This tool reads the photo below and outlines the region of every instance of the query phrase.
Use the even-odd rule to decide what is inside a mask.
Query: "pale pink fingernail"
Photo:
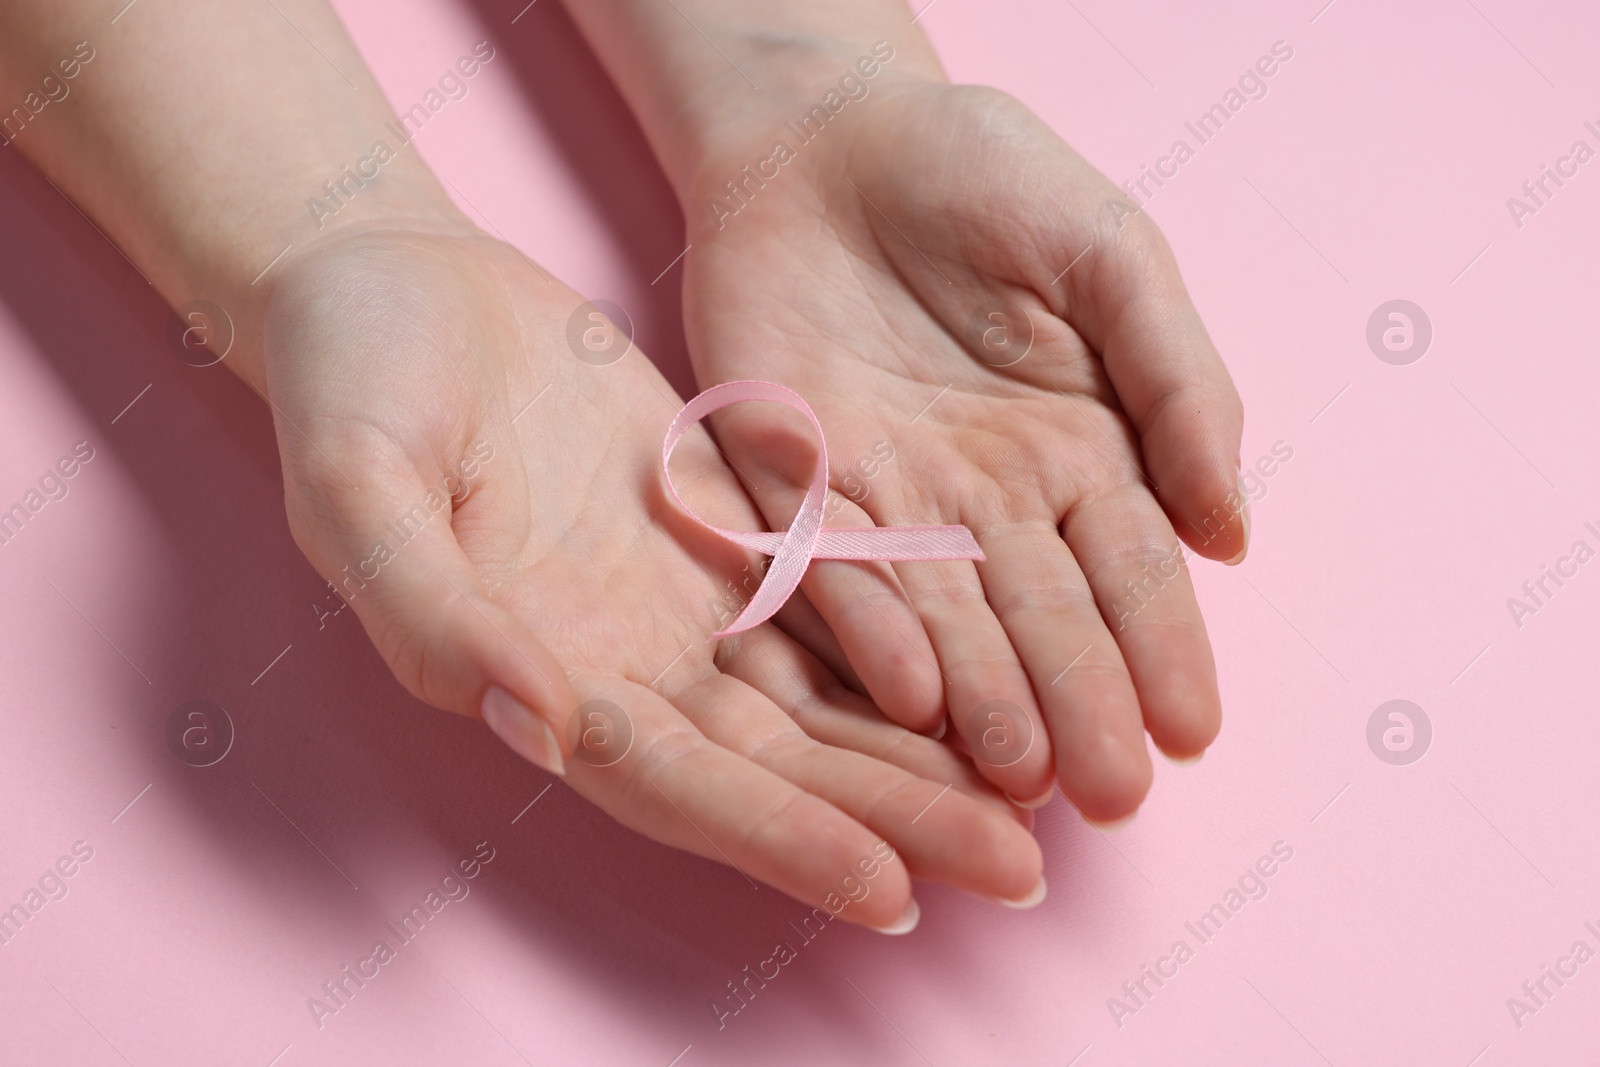
[[[897,936],[910,933],[917,926],[920,919],[920,908],[915,899],[911,897],[906,908],[895,922],[888,926],[872,928],[885,935]]]
[[[1103,821],[1085,818],[1090,825],[1104,832],[1109,832],[1123,829],[1133,822],[1138,810],[1118,819]]]
[[[1047,891],[1046,881],[1042,875],[1033,889],[1023,897],[1014,899],[1002,898],[994,898],[1002,905],[1016,909],[1029,909],[1035,907],[1045,899]]]
[[[1055,787],[1053,783],[1045,792],[1035,798],[1025,800],[1006,794],[1008,800],[1017,807],[1032,810],[1042,808],[1052,800],[1055,793]]]
[[[481,706],[481,714],[486,723],[506,745],[533,764],[555,775],[564,775],[564,762],[558,742],[551,728],[528,707],[506,690],[498,686],[491,686],[486,693]]]

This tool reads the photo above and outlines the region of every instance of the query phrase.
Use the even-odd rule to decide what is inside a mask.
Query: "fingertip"
[[[1153,777],[1153,768],[1142,743],[1133,754],[1109,754],[1092,762],[1093,772],[1069,780],[1067,771],[1063,771],[1061,783],[1062,791],[1086,819],[1102,827],[1118,823],[1135,812],[1147,796]]]
[[[867,894],[859,899],[853,899],[843,891],[842,881],[829,887],[830,891],[823,899],[823,908],[855,924],[892,936],[901,936],[914,930],[920,919],[920,908],[915,896],[909,868],[897,848],[894,859],[883,861],[878,873],[871,881],[857,879]],[[835,898],[836,903],[829,905],[829,897]]]
[[[1222,710],[1214,666],[1207,646],[1186,649],[1168,647],[1164,663],[1154,664],[1145,659],[1136,660],[1140,668],[1136,679],[1144,712],[1144,724],[1157,749],[1173,760],[1197,760],[1219,735],[1222,723]]]
[[[480,707],[483,720],[506,745],[533,764],[554,775],[565,776],[565,761],[558,738],[548,723],[537,716],[528,706],[502,687],[491,684],[487,690]]]
[[[909,897],[906,905],[899,917],[887,925],[869,927],[880,933],[891,936],[902,936],[913,931],[920,922],[920,907],[914,897]]]
[[[1019,808],[1029,810],[1036,810],[1045,806],[1052,800],[1055,794],[1055,785],[1053,781],[1048,788],[1041,794],[1030,799],[1021,799],[1006,793],[1007,800]]]
[[[1132,824],[1137,815],[1137,809],[1120,817],[1112,819],[1100,819],[1085,817],[1085,821],[1090,825],[1103,832],[1113,832],[1121,830]]]
[[[1023,823],[1015,819],[986,817],[978,822],[963,817],[950,819],[935,830],[941,840],[939,861],[919,871],[919,875],[932,878],[986,898],[1002,901],[1026,900],[1035,890],[1043,872],[1043,855],[1038,840]],[[975,802],[968,798],[957,798],[955,803],[970,808]],[[1032,813],[1024,809],[1009,808],[1031,821]]]
[[[1202,475],[1195,473],[1173,477],[1161,483],[1160,500],[1185,544],[1201,557],[1233,566],[1243,562],[1248,552],[1251,526],[1250,499],[1241,475],[1236,470],[1231,477]]]
[[[1237,492],[1240,503],[1239,514],[1239,529],[1241,545],[1237,554],[1225,561],[1226,565],[1235,566],[1243,562],[1248,552],[1250,539],[1251,527],[1250,500],[1241,474],[1238,481]]]
[[[1222,716],[1220,702],[1216,696],[1214,680],[1207,691],[1203,682],[1196,678],[1193,689],[1177,700],[1164,696],[1152,698],[1146,716],[1146,726],[1158,750],[1169,759],[1180,765],[1197,762],[1220,733]]]
[[[1020,910],[1027,910],[1037,906],[1043,902],[1047,894],[1047,885],[1045,877],[1041,874],[1035,886],[1024,896],[1016,898],[996,897],[997,902],[1007,907]]]

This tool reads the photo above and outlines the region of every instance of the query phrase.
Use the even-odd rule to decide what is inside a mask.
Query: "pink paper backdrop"
[[[1,553],[0,906],[23,901],[58,861],[73,872],[0,952],[6,1064],[569,1064],[1538,1064],[1594,1062],[1600,1008],[1599,720],[1600,562],[1587,562],[1518,623],[1506,603],[1580,540],[1600,550],[1600,469],[1594,322],[1600,162],[1589,162],[1519,227],[1505,202],[1600,124],[1600,14],[1591,4],[1461,0],[1177,4],[939,0],[921,19],[956,77],[1014,91],[1116,180],[1138,178],[1277,41],[1294,57],[1150,199],[1249,407],[1244,461],[1293,450],[1262,483],[1251,560],[1239,571],[1197,566],[1227,706],[1225,733],[1197,768],[1165,765],[1135,825],[1102,835],[1059,800],[1039,815],[1051,897],[1025,914],[924,887],[922,926],[903,940],[833,926],[720,1031],[707,1005],[744,966],[766,958],[804,908],[723,868],[638,840],[464,721],[423,709],[394,685],[348,613],[317,624],[321,583],[288,538],[267,415],[228,374],[189,369],[165,350],[163,309],[116,251],[12,153],[0,159],[0,507],[11,505],[80,440],[95,456]],[[493,39],[501,55],[417,142],[481,217],[584,292],[628,307],[644,344],[688,392],[674,275],[649,285],[682,247],[680,217],[642,141],[557,3],[516,0],[345,0],[339,6],[394,102],[406,107],[473,41]],[[493,854],[470,888],[319,1028],[305,1003],[481,841]],[[165,740],[172,711],[193,698],[225,707],[237,735],[219,763],[186,766]],[[1379,360],[1367,340],[1368,317],[1395,298],[1420,306],[1433,331],[1426,354],[1405,366]],[[1374,710],[1395,698],[1414,702],[1432,728],[1422,759],[1391,764],[1367,740]],[[1208,942],[1189,927],[1220,902],[1229,917]]]

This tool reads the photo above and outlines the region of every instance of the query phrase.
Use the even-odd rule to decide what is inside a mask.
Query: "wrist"
[[[848,126],[872,103],[870,98],[901,82],[944,83],[944,70],[903,0],[807,0],[802,5],[775,0],[676,0],[668,6],[653,0],[568,0],[567,8],[625,96],[685,210],[704,210],[704,191],[730,180],[757,151],[765,158],[780,139],[794,149],[804,138],[785,132],[787,123],[806,133],[805,116],[811,115],[810,130]]]
[[[0,8],[0,82],[10,99],[20,98],[19,72],[54,69],[61,73],[51,107],[15,145],[116,244],[178,314],[177,355],[194,364],[222,361],[259,389],[263,386],[260,333],[264,307],[278,279],[299,260],[358,226],[468,226],[411,143],[411,115],[398,119],[326,2],[297,2],[293,23],[271,5],[143,5],[115,27],[115,48],[104,26],[105,10],[88,0],[11,0]],[[449,69],[457,90],[494,53],[476,48]]]
[[[691,232],[706,223],[720,228],[722,220],[767,183],[786,173],[814,174],[820,171],[821,157],[843,151],[851,135],[868,112],[890,96],[947,81],[931,51],[897,46],[883,37],[864,46],[838,41],[808,46],[805,54],[788,56],[782,63],[767,63],[760,102],[752,106],[748,97],[723,108],[706,107],[695,116],[697,135],[689,139],[697,151],[671,177]]]
[[[283,282],[308,263],[350,241],[375,232],[402,232],[449,236],[477,235],[479,231],[454,205],[423,168],[422,174],[384,175],[395,180],[343,185],[351,194],[335,212],[311,211],[312,204],[338,204],[326,196],[308,200],[305,207],[268,225],[211,228],[207,239],[178,242],[189,253],[153,279],[184,324],[202,327],[182,335],[185,348],[203,345],[209,352],[194,352],[194,361],[202,364],[217,357],[254,389],[265,394],[267,350],[263,331],[269,305]],[[215,345],[227,344],[225,358]],[[201,318],[191,317],[195,308],[201,309]]]

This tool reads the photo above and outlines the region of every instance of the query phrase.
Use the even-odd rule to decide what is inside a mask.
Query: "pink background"
[[[832,926],[720,1032],[707,1005],[744,966],[766,958],[804,908],[725,869],[642,841],[501,748],[486,732],[406,698],[347,613],[316,627],[321,582],[290,543],[269,424],[258,400],[224,372],[187,368],[165,349],[163,308],[118,253],[12,153],[0,159],[0,507],[9,506],[75,441],[90,440],[97,456],[1,553],[0,906],[17,900],[80,839],[94,856],[0,953],[6,1063],[586,1063],[607,1064],[1495,1064],[1593,1061],[1600,960],[1590,961],[1519,1028],[1505,1001],[1581,938],[1600,951],[1600,857],[1596,850],[1600,562],[1589,563],[1518,629],[1505,602],[1600,519],[1594,318],[1600,162],[1591,163],[1519,230],[1504,202],[1600,118],[1600,14],[1591,5],[1447,0],[1173,4],[938,1],[922,19],[956,77],[1012,90],[1116,180],[1137,176],[1276,39],[1295,49],[1263,100],[1252,102],[1150,202],[1247,402],[1246,463],[1284,442],[1294,450],[1254,507],[1254,550],[1243,569],[1196,566],[1226,698],[1225,732],[1197,768],[1163,764],[1137,823],[1111,835],[1089,828],[1059,799],[1039,815],[1051,897],[1024,914],[924,886],[922,926],[903,940]],[[492,38],[501,55],[417,140],[429,159],[494,226],[580,290],[628,307],[644,343],[687,392],[675,274],[649,284],[682,248],[681,219],[641,140],[556,2],[544,0],[511,25],[524,0],[346,0],[339,6],[394,103],[406,107],[472,42]],[[319,1030],[305,1001],[483,840],[496,852],[470,890]],[[1294,857],[1136,1013],[1115,1021],[1106,1001],[1157,959],[1277,841]],[[167,716],[194,697],[224,705],[238,734],[221,763],[194,769],[167,750]],[[1435,337],[1420,362],[1392,367],[1367,349],[1367,316],[1394,297],[1425,308]],[[1434,729],[1424,758],[1394,767],[1368,749],[1368,716],[1395,697],[1421,705]]]

